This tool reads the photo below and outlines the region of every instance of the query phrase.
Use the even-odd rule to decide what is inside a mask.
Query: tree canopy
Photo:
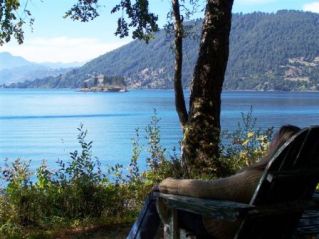
[[[122,16],[118,18],[117,24],[117,28],[115,34],[122,38],[129,36],[129,30],[133,28],[132,35],[133,39],[142,39],[148,42],[152,36],[152,34],[159,30],[157,22],[158,18],[156,14],[149,12],[149,1],[141,0],[137,0],[132,2],[131,0],[122,0],[112,8],[111,13],[120,12],[120,11],[125,12],[127,17]],[[66,17],[71,17],[71,19],[86,22],[94,19],[99,16],[98,10],[99,6],[99,0],[80,0],[75,3],[71,9],[66,12]]]
[[[32,26],[34,20],[31,15],[31,11],[27,10],[26,6],[21,6],[20,0],[0,0],[0,46],[10,41],[12,37],[16,38],[19,44],[23,43],[24,37],[23,25],[27,23]]]

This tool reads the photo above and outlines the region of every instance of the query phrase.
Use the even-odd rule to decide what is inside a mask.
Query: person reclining
[[[291,125],[284,125],[276,133],[271,142],[266,156],[258,162],[241,170],[237,173],[231,176],[214,180],[179,179],[167,178],[160,183],[156,189],[163,193],[210,199],[225,200],[240,202],[245,203],[249,203],[261,177],[271,157],[276,151],[281,146],[296,133],[300,131],[299,127]],[[178,218],[179,226],[200,238],[228,239],[233,238],[238,228],[240,222],[218,221],[195,214],[184,211],[178,211]],[[167,220],[166,216],[166,209],[164,204],[159,201],[159,211],[157,214],[155,205],[156,201],[151,194],[147,200],[153,204],[146,211],[142,220],[138,220],[140,223],[139,230],[135,236],[132,236],[132,230],[127,238],[134,238],[149,239],[154,237],[160,224],[159,213],[164,221]]]

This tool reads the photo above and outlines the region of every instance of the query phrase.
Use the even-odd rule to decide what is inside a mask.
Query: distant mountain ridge
[[[78,66],[81,64],[79,63],[72,63],[68,64],[58,63],[43,63],[43,64],[31,62],[19,56],[14,56],[7,52],[0,52],[0,84],[9,84],[21,82],[26,81],[30,81],[47,77],[51,76],[56,77],[61,74],[63,74],[70,70],[71,67]],[[64,69],[68,67],[70,69]]]
[[[25,66],[31,65],[34,64],[30,62],[23,58],[19,56],[12,56],[10,53],[6,52],[0,52],[0,70],[7,69],[11,69],[13,68]]]
[[[319,90],[319,14],[307,12],[287,10],[283,10],[276,13],[233,14],[232,27],[230,38],[230,53],[225,82],[224,89],[235,90]],[[82,66],[57,77],[52,77],[15,85],[17,87],[77,88],[81,87],[90,74],[100,73],[109,76],[124,76],[128,87],[134,88],[172,88],[173,64],[172,38],[168,36],[164,31],[160,31],[148,45],[140,41],[134,41],[120,48],[96,58]],[[183,81],[185,86],[189,85],[192,78],[192,74],[197,55],[201,20],[192,21],[191,31],[195,34],[184,40],[184,52]]]

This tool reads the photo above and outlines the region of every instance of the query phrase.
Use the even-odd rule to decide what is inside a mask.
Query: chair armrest
[[[247,214],[247,212],[254,209],[255,207],[247,204],[229,201],[197,198],[170,194],[158,193],[158,197],[162,199],[166,205],[170,208],[187,211],[193,213],[198,214],[220,220],[234,221],[238,219]]]
[[[214,219],[224,220],[228,220],[233,221],[241,218],[247,215],[251,217],[260,217],[270,215],[277,215],[289,213],[295,211],[314,210],[312,209],[319,210],[319,198],[314,196],[312,200],[303,201],[295,201],[283,203],[277,203],[269,205],[261,206],[255,206],[247,204],[230,201],[222,200],[218,200],[198,198],[191,197],[171,194],[157,193],[158,197],[163,199],[166,205],[170,208],[186,211],[201,215],[210,217]]]
[[[158,192],[154,194],[163,201],[173,212],[177,209],[213,218],[214,219],[221,220],[234,221],[242,218],[246,216],[251,217],[276,216],[276,215],[285,214],[293,212],[304,211],[304,212],[296,228],[296,232],[300,235],[315,234],[319,234],[319,195],[317,192],[311,200],[303,201],[296,201],[284,203],[279,203],[262,206],[254,206],[247,204],[230,201],[220,200],[204,199],[170,194],[158,193]],[[176,228],[178,228],[177,218],[171,217],[171,227],[176,229],[167,232],[167,238],[179,238],[180,233]]]

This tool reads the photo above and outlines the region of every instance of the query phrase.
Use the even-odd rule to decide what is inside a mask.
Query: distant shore
[[[60,90],[58,89],[65,90],[67,89],[72,90],[76,90],[82,92],[127,92],[133,90],[175,90],[172,88],[150,88],[144,87],[138,88],[118,87],[110,87],[112,88],[104,87],[105,88],[100,87],[80,88],[50,88],[42,87],[44,88],[36,87],[12,87],[0,85],[0,89],[37,89],[42,90],[40,89],[51,90],[49,89],[56,90]],[[308,89],[304,90],[291,90],[287,91],[281,90],[267,90],[247,89],[224,89],[223,92],[281,92],[302,93],[318,93],[319,91],[319,90],[312,90]],[[189,88],[184,88],[185,91],[189,91]]]
[[[128,92],[128,89],[125,87],[91,87],[89,88],[80,88],[79,92],[119,92],[123,93],[124,92]]]

